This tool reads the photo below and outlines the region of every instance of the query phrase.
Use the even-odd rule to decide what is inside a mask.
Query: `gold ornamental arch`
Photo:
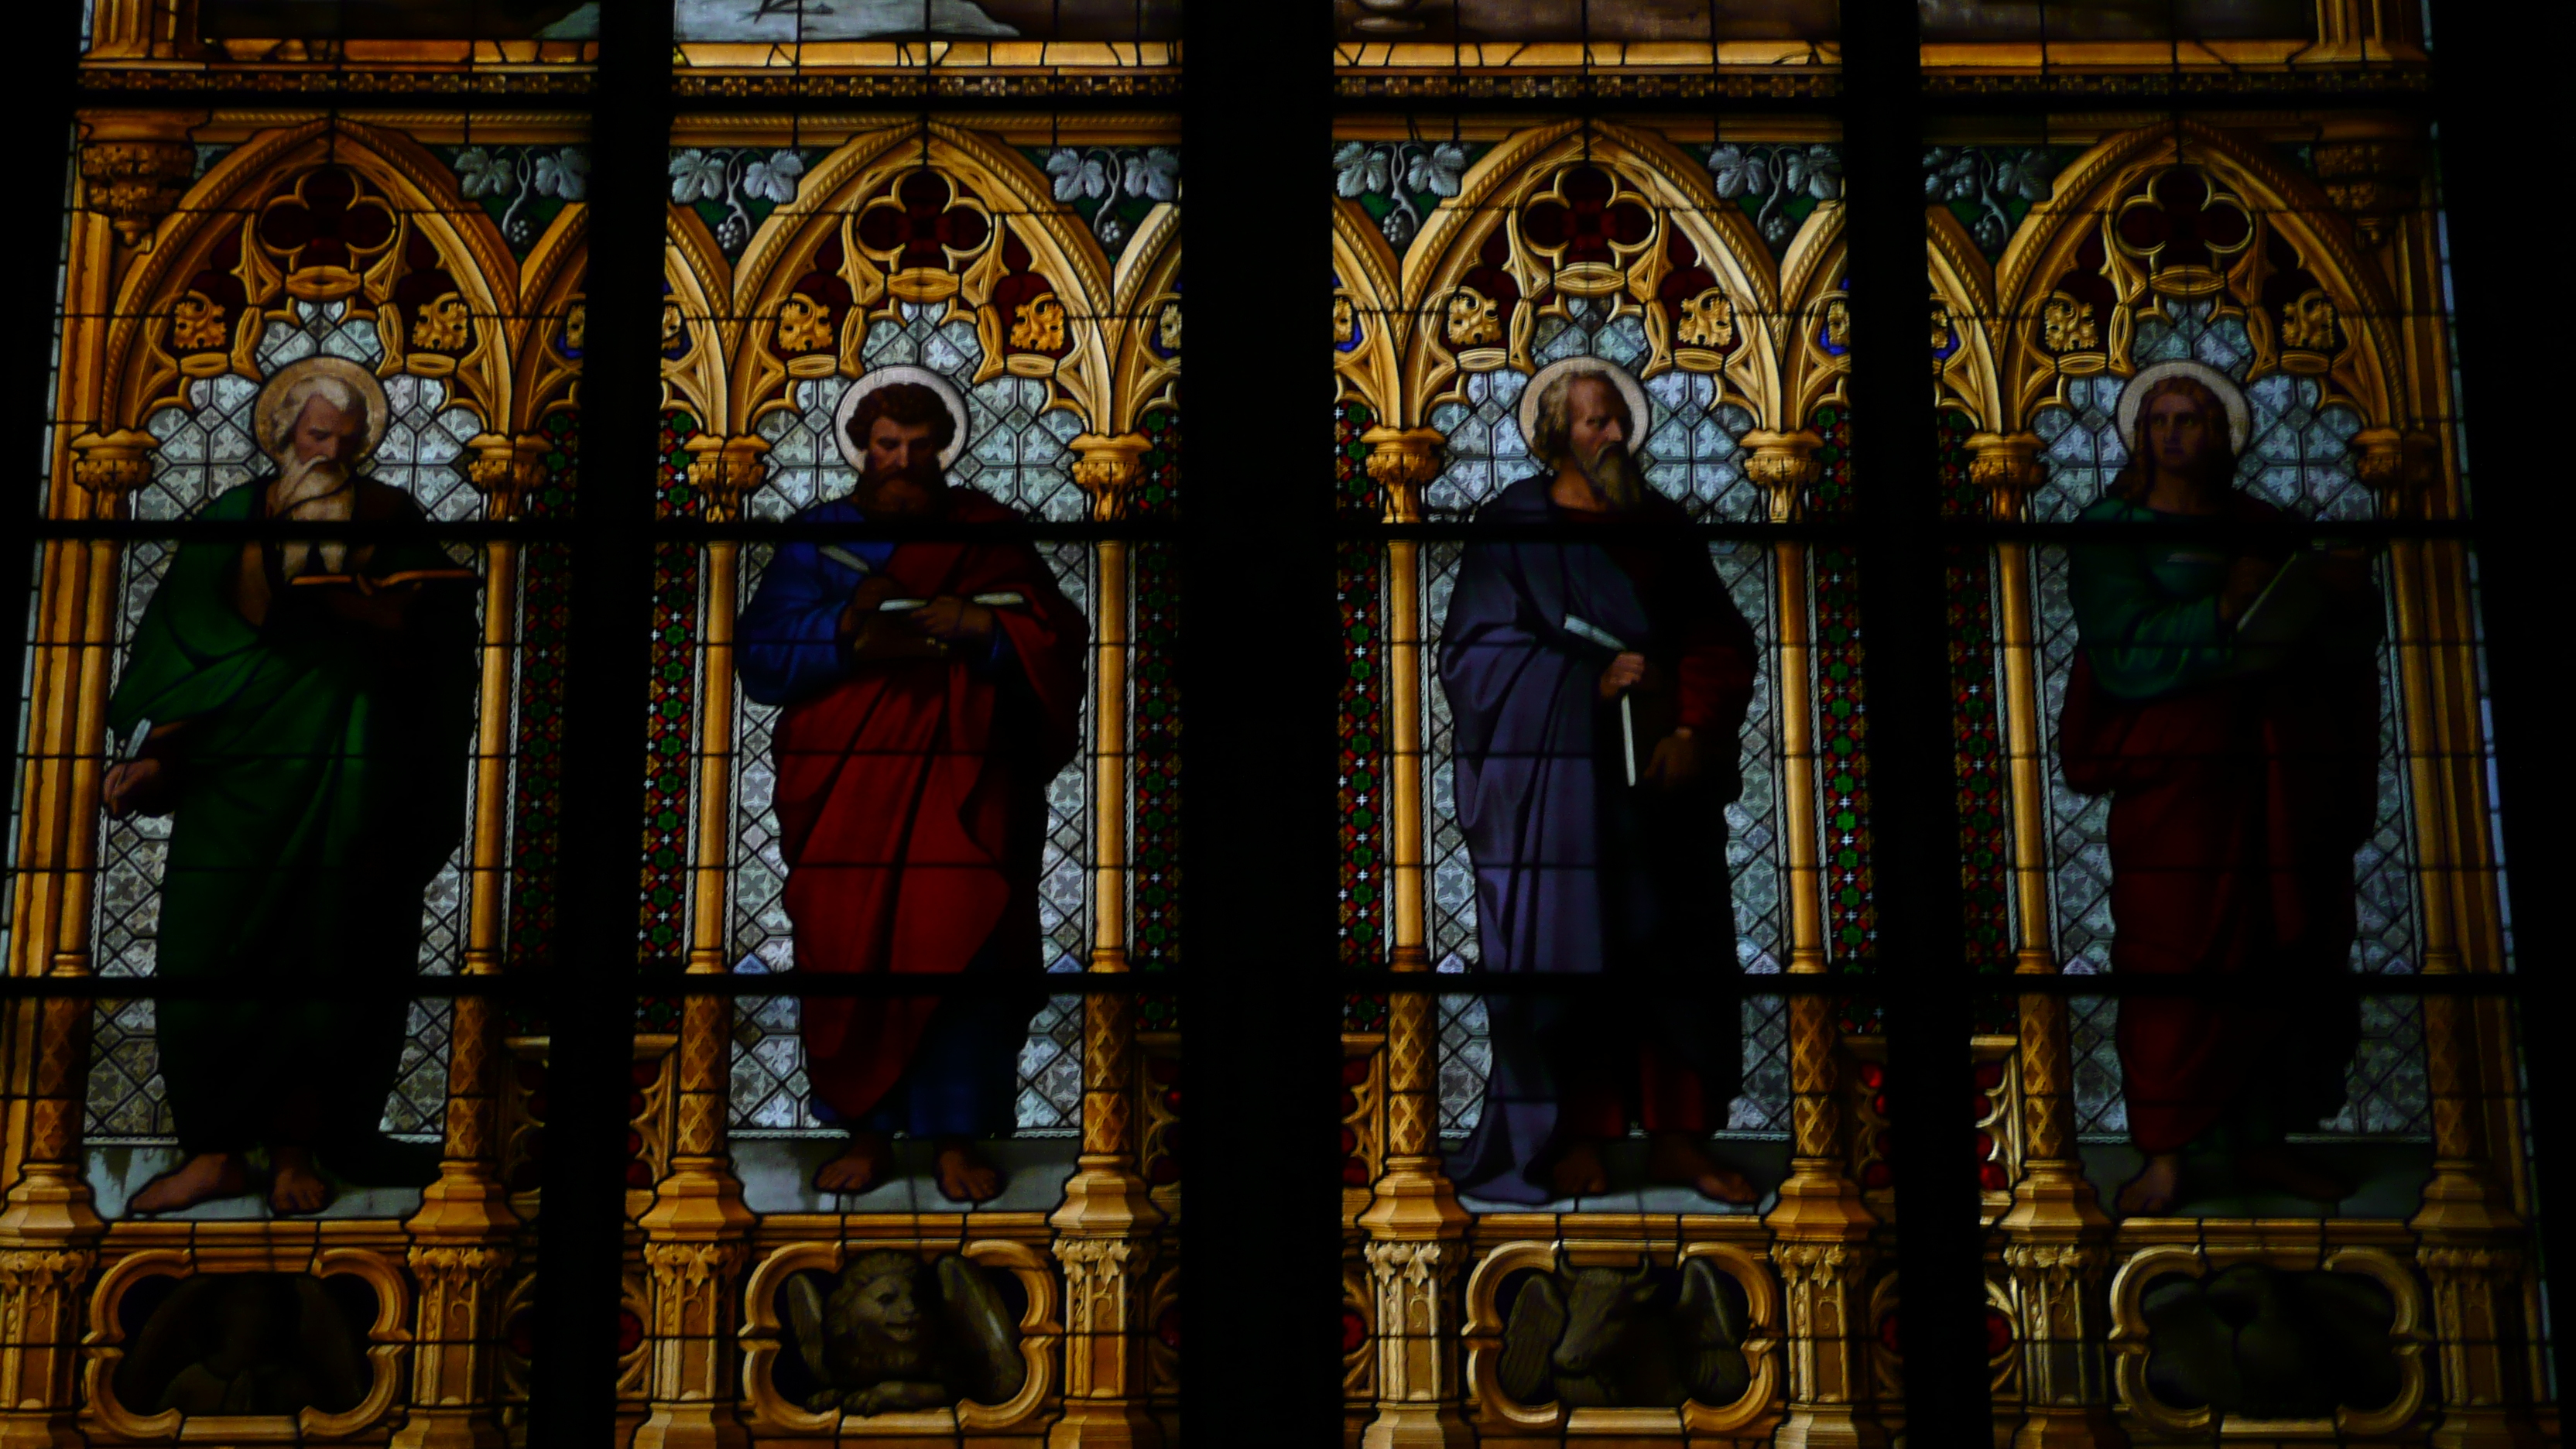
[[[1935,405],[1964,411],[1980,429],[1992,428],[1997,415],[1998,379],[1995,338],[1989,321],[1995,316],[1993,271],[1962,223],[1947,207],[1926,207],[1928,234],[1927,259]]]
[[[1404,300],[1397,256],[1383,234],[1354,200],[1336,198],[1332,203],[1332,261],[1335,280],[1335,369],[1337,390],[1360,401],[1381,421],[1395,417],[1402,410],[1398,340],[1405,332]]]
[[[375,321],[382,346],[379,376],[407,373],[445,380],[453,403],[474,410],[495,431],[511,425],[513,353],[529,325],[517,294],[520,268],[482,207],[462,197],[448,168],[406,136],[343,118],[323,118],[261,136],[223,156],[189,190],[118,285],[113,315],[91,384],[101,431],[136,429],[162,406],[186,407],[189,381],[228,374],[258,381],[256,351],[268,320],[292,317],[296,301],[341,302]],[[349,174],[359,188],[355,207],[383,213],[388,230],[381,244],[345,249],[339,261],[323,261],[271,245],[259,231],[271,207],[307,204],[306,189],[332,170]],[[425,241],[453,290],[410,306],[397,302],[395,289],[421,270],[413,261],[414,240]],[[193,284],[212,270],[239,287],[240,299],[210,296]]]
[[[1710,189],[1705,169],[1660,135],[1603,121],[1568,121],[1515,134],[1486,153],[1462,176],[1460,192],[1435,208],[1407,252],[1400,272],[1402,309],[1408,318],[1401,353],[1398,426],[1421,426],[1435,404],[1457,396],[1467,373],[1501,367],[1534,372],[1530,346],[1537,312],[1562,307],[1568,293],[1600,297],[1616,315],[1643,313],[1651,354],[1638,371],[1645,378],[1677,366],[1715,375],[1727,397],[1748,407],[1763,427],[1777,427],[1781,410],[1779,273],[1749,218]],[[1546,201],[1572,172],[1586,166],[1610,174],[1653,218],[1646,238],[1618,249],[1615,262],[1557,266],[1523,235],[1518,218],[1532,204]],[[1676,336],[1673,324],[1651,299],[1670,270],[1668,228],[1690,244],[1716,284],[1693,300],[1709,309],[1696,336]],[[1451,309],[1489,304],[1466,283],[1469,272],[1494,264],[1518,286],[1521,301],[1488,344],[1454,345]],[[1505,248],[1498,265],[1485,260],[1498,230]],[[1558,297],[1544,310],[1529,304],[1545,290]]]
[[[1109,423],[1117,395],[1112,360],[1124,331],[1108,259],[1079,217],[1053,200],[1051,182],[1037,167],[996,138],[935,119],[855,136],[805,173],[794,203],[773,213],[731,272],[730,305],[722,326],[727,433],[749,433],[764,413],[787,405],[791,378],[860,373],[868,325],[908,302],[943,306],[943,318],[972,320],[983,344],[984,360],[971,385],[1008,373],[1046,381],[1050,406],[1068,406],[1096,433]],[[948,207],[980,213],[991,230],[981,245],[951,248],[941,265],[915,266],[867,246],[860,221],[902,181],[915,174],[939,179]],[[828,337],[798,283],[834,243],[841,255],[830,271],[849,291],[848,315],[831,321]],[[1026,268],[1014,271],[1006,256],[1013,241],[1027,252]]]
[[[1181,211],[1176,203],[1158,203],[1139,223],[1134,238],[1122,252],[1113,277],[1113,309],[1102,323],[1115,365],[1110,407],[1100,431],[1123,434],[1137,428],[1146,414],[1160,406],[1177,406],[1182,360]]]
[[[1850,367],[1850,318],[1848,290],[1848,245],[1845,204],[1836,199],[1820,201],[1781,257],[1781,302],[1777,342],[1781,380],[1779,420],[1765,425],[1794,431],[1811,423],[1818,408],[1844,399]]]
[[[2126,376],[2135,321],[2179,300],[2208,297],[2222,315],[2242,316],[2255,346],[2250,377],[2283,370],[2316,377],[2330,402],[2349,406],[2369,428],[2405,428],[2420,422],[2404,384],[2402,312],[2383,271],[2366,257],[2333,203],[2316,184],[2243,139],[2193,121],[2179,120],[2109,136],[2058,173],[2052,196],[2036,204],[1995,267],[1999,325],[1997,413],[1987,424],[2001,432],[2025,431],[2038,411],[2061,396],[2064,378],[2105,371]],[[2171,280],[2120,238],[2119,218],[2177,171],[2245,218],[2247,237],[2222,264]],[[2058,284],[2078,272],[2101,275],[2113,304],[2111,316],[2089,318]],[[2264,301],[2259,288],[2282,273],[2274,243],[2285,243],[2306,289],[2286,305]]]

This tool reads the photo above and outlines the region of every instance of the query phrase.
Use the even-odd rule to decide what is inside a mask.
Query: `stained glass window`
[[[2563,1194],[2544,1032],[2558,568],[2545,225],[2548,47],[2514,9],[2347,0],[1351,0],[1262,8],[1158,0],[51,0],[17,18],[31,247],[1,347],[30,446],[0,556],[27,566],[0,942],[0,1441],[32,1443],[1102,1445],[2556,1443],[2560,1341],[2545,1284]],[[1331,289],[1333,469],[1295,315]],[[1872,319],[1924,288],[1932,384]],[[1203,317],[1183,496],[1185,299]]]

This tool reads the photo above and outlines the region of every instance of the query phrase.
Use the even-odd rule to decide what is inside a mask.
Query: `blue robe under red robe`
[[[2355,856],[2375,818],[2380,711],[2373,649],[2380,635],[2379,597],[2368,589],[2340,602],[2281,665],[2257,669],[2217,610],[2232,555],[2202,532],[2214,522],[2271,523],[2279,510],[2239,493],[2225,519],[2163,515],[2115,498],[2086,510],[2086,522],[2134,526],[2138,535],[2071,549],[2070,585],[2081,643],[2059,718],[2066,781],[2077,793],[2108,796],[2114,972],[2235,976],[2228,995],[2127,997],[2121,1004],[2117,1036],[2131,1140],[2145,1153],[2177,1152],[2231,1118],[2245,1127],[2249,1144],[2312,1129],[2345,1102],[2345,1073],[2358,1041],[2358,1003],[2351,997],[2301,991],[2302,982],[2347,970],[2356,929]]]
[[[1555,508],[1544,477],[1514,483],[1478,514],[1478,523],[1552,526],[1571,536],[1546,541],[1477,543],[1466,548],[1440,640],[1439,674],[1453,718],[1456,810],[1475,870],[1482,969],[1499,972],[1734,975],[1738,970],[1727,864],[1725,804],[1737,794],[1737,737],[1749,706],[1759,647],[1677,504],[1653,495],[1637,513],[1614,517]],[[1479,1127],[1450,1172],[1460,1186],[1503,1201],[1544,1202],[1553,1195],[1528,1175],[1571,1137],[1616,1137],[1633,1118],[1649,1130],[1704,1132],[1723,1127],[1741,1076],[1740,1001],[1728,995],[1700,994],[1572,1002],[1537,993],[1489,996],[1492,1060]],[[1564,625],[1570,614],[1645,654],[1668,678],[1674,715],[1701,739],[1704,777],[1681,791],[1627,784],[1619,706],[1600,700],[1596,684],[1613,653]],[[1638,526],[1672,525],[1669,542],[1625,543]],[[1581,529],[1605,522],[1622,527],[1616,542],[1583,541]]]
[[[1088,631],[1082,611],[1060,592],[1040,555],[1025,542],[858,542],[865,519],[851,503],[836,500],[804,511],[798,521],[849,526],[852,538],[840,545],[912,597],[1016,592],[1026,603],[998,607],[995,642],[945,658],[855,661],[839,637],[839,617],[864,576],[805,540],[781,545],[738,623],[740,674],[749,697],[783,707],[773,733],[775,793],[795,962],[799,971],[944,975],[974,970],[1029,976],[1030,991],[996,990],[959,998],[807,998],[801,1005],[806,1071],[818,1115],[842,1123],[951,1135],[1000,1135],[1011,1130],[1012,1063],[1038,1001],[1038,887],[1049,781],[1076,753]],[[961,526],[1016,521],[1019,515],[981,492],[951,487],[943,521]]]

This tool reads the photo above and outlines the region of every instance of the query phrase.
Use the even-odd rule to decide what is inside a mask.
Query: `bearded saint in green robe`
[[[135,1194],[134,1212],[165,1212],[253,1189],[246,1152],[267,1149],[269,1205],[283,1214],[319,1211],[333,1195],[323,1170],[348,1183],[397,1186],[434,1177],[436,1152],[388,1140],[378,1128],[406,1040],[408,1000],[394,985],[417,969],[425,888],[462,838],[477,671],[473,577],[429,539],[330,540],[305,529],[302,537],[202,537],[182,544],[144,613],[108,714],[115,739],[142,738],[105,781],[109,813],[170,816],[155,971],[162,979],[229,987],[213,997],[160,999],[156,1014],[161,1073],[184,1161]],[[386,427],[386,394],[361,366],[318,357],[281,369],[254,406],[255,439],[278,471],[224,491],[194,515],[207,523],[417,525],[425,516],[409,495],[359,472]]]

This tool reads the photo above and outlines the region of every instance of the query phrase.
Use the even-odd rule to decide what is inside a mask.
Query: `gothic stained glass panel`
[[[2194,1288],[2155,1275],[2146,1241],[2170,1222],[2235,1253],[2240,1220],[2304,1220],[2329,1262],[2397,1222],[2424,1229],[2438,1214],[2446,1041],[2508,1060],[2515,1049],[2503,1016],[2440,993],[2441,975],[2513,969],[2498,910],[2485,718],[2476,704],[2476,553],[2462,541],[2412,536],[2418,520],[2464,516],[2466,496],[2410,417],[2451,422],[2454,394],[2384,372],[2394,348],[2446,348],[2434,269],[2396,280],[2342,250],[2438,233],[2413,174],[2367,195],[2342,184],[2357,158],[2337,118],[2271,118],[2232,131],[2200,122],[2093,133],[1957,124],[1946,136],[2011,135],[2009,145],[1942,145],[1926,151],[1934,358],[1950,513],[2003,526],[1953,558],[1951,622],[1964,810],[1970,803],[1969,941],[2006,937],[2025,971],[2045,963],[2100,988],[2021,1000],[2022,1026],[2003,1079],[2032,1098],[2022,1144],[2052,1134],[2119,1224],[2112,1274],[2143,1289],[2112,1316],[2163,1342],[2143,1384],[2116,1391],[2124,1409],[2172,1434],[2178,1402],[2195,1392],[2237,1420],[2254,1411],[2176,1366]],[[2275,571],[2304,554],[2335,569],[2331,598],[2273,650]],[[2024,1220],[2053,1169],[2004,1154],[1986,1208]],[[2237,1283],[2288,1296],[2347,1291],[2284,1254],[2240,1269]],[[2394,1376],[2365,1387],[2273,1386],[2358,1419],[2390,1408]],[[2356,1341],[2372,1359],[2412,1288],[2395,1276]],[[2256,858],[2264,885],[2239,914],[2214,915]],[[2514,1283],[2533,1336],[2547,1333],[2531,1283]],[[2194,1033],[2231,1043],[2195,1065]],[[2394,977],[2435,989],[2372,991]],[[2241,598],[2211,569],[2246,575]],[[1982,870],[1980,849],[2020,871]],[[2368,152],[2398,169],[2415,153]]]

